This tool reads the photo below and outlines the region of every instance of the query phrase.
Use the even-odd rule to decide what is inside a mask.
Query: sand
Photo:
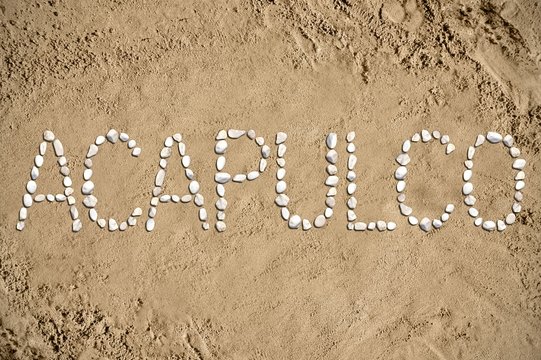
[[[0,359],[541,359],[541,4],[536,1],[311,1],[140,1],[0,0],[0,197]],[[147,212],[164,138],[182,132],[212,220],[215,216],[214,137],[221,128],[254,129],[270,143],[279,130],[287,133],[288,192],[292,208],[310,219],[324,210],[325,138],[330,131],[338,133],[340,159],[345,160],[345,135],[356,130],[358,215],[367,221],[381,219],[399,224],[395,232],[355,232],[346,230],[345,180],[339,184],[335,216],[324,229],[290,231],[274,203],[275,146],[269,170],[255,181],[228,187],[227,231],[202,231],[195,206],[160,204],[154,232],[146,233],[143,222],[125,232],[107,232],[90,221],[80,193],[84,159],[89,143],[112,128],[129,133],[143,149],[140,158],[133,158],[124,146],[105,144],[95,160],[93,176],[101,214],[124,220],[137,205]],[[502,233],[489,233],[473,226],[460,192],[466,150],[478,134],[490,131],[512,134],[527,162],[523,209],[515,224]],[[15,228],[24,188],[43,133],[48,128],[62,140],[70,166],[83,229],[74,235],[66,204],[39,204],[31,207],[25,230],[19,233]],[[402,141],[424,128],[448,134],[458,149],[447,157],[441,145],[414,146],[406,196],[419,216],[438,216],[449,201],[457,208],[443,229],[425,234],[399,214],[393,175]],[[503,146],[490,145],[476,153],[474,179],[478,210],[487,218],[500,218],[509,212],[513,197],[511,161]],[[257,147],[245,140],[230,143],[227,166],[233,174],[257,166]],[[63,191],[54,156],[49,151],[37,186],[51,193]],[[177,161],[170,162],[166,190],[184,193],[187,185]],[[338,167],[345,177],[345,162]]]

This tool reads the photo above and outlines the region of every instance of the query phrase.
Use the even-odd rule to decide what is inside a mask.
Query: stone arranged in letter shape
[[[215,226],[218,231],[222,232],[226,230],[225,217],[225,210],[228,204],[225,195],[225,184],[231,181],[237,183],[241,183],[247,180],[252,181],[258,178],[265,170],[267,166],[267,160],[270,155],[270,148],[266,145],[263,137],[256,137],[255,130],[246,130],[229,129],[228,131],[220,130],[216,136],[215,153],[219,155],[216,161],[216,170],[219,171],[215,174],[216,192],[219,197],[215,204],[217,211],[217,221]],[[235,140],[240,138],[245,135],[249,139],[254,141],[260,148],[261,156],[258,168],[247,173],[240,173],[232,176],[228,173],[223,171],[226,164],[226,159],[225,155],[228,146],[227,139]]]
[[[399,194],[397,198],[399,205],[400,213],[404,216],[408,217],[408,223],[413,226],[419,226],[423,231],[428,232],[433,229],[438,229],[442,227],[444,223],[448,220],[455,207],[453,204],[447,204],[444,213],[438,218],[432,220],[426,217],[419,221],[413,214],[413,209],[405,204],[406,195],[405,194],[406,184],[405,180],[407,172],[406,165],[410,162],[410,158],[408,154],[412,143],[418,142],[418,132],[412,136],[412,138],[405,141],[402,146],[402,153],[396,158],[396,162],[400,165],[395,172],[395,178],[397,181],[396,189]],[[421,136],[424,143],[428,143],[435,139],[440,139],[440,143],[446,146],[446,155],[450,154],[455,150],[455,146],[451,143],[448,135],[444,135],[440,137],[440,132],[436,130],[432,132],[432,136],[428,130],[423,129],[421,132]]]
[[[500,134],[496,132],[488,132],[486,136],[478,135],[475,145],[469,147],[467,155],[468,159],[465,163],[466,169],[463,174],[464,185],[463,186],[463,193],[465,196],[464,203],[470,207],[468,211],[469,215],[474,218],[474,226],[480,226],[487,231],[504,231],[507,227],[515,222],[517,214],[521,211],[521,207],[520,203],[523,197],[521,191],[525,186],[525,177],[524,168],[526,164],[526,160],[522,159],[516,159],[520,154],[520,150],[513,146],[514,141],[511,135],[507,135],[504,137]],[[510,156],[515,159],[512,164],[512,168],[518,171],[515,177],[515,201],[512,206],[512,211],[503,220],[501,219],[495,221],[491,220],[485,220],[480,216],[480,212],[474,207],[476,200],[473,194],[474,187],[471,181],[473,174],[472,170],[473,166],[473,158],[475,153],[475,149],[479,147],[485,142],[485,138],[492,144],[497,144],[503,142],[503,145],[509,149]]]
[[[127,219],[126,221],[119,223],[113,218],[106,219],[100,218],[96,208],[95,208],[98,202],[97,196],[93,195],[94,191],[94,184],[91,179],[93,175],[92,166],[93,166],[93,162],[92,158],[98,154],[99,148],[102,145],[107,141],[114,145],[119,139],[123,142],[127,142],[129,138],[128,134],[124,133],[119,134],[115,129],[110,129],[105,136],[97,136],[95,142],[89,146],[85,161],[85,169],[83,173],[83,178],[85,181],[82,186],[82,192],[85,196],[83,203],[89,210],[89,217],[91,221],[96,222],[100,228],[104,228],[107,226],[109,231],[117,231],[115,230],[125,231],[130,226],[135,226],[137,217],[138,217],[142,214],[142,210],[139,208],[134,209],[132,213]],[[132,149],[132,155],[137,156],[141,153],[138,151],[135,155]],[[135,145],[134,140],[130,140]],[[139,149],[138,147],[133,150]]]
[[[68,166],[67,160],[64,154],[64,149],[60,140],[56,138],[53,132],[46,130],[43,135],[44,141],[39,146],[39,152],[34,159],[34,163],[30,175],[31,179],[25,184],[26,192],[23,196],[23,207],[20,207],[18,221],[16,227],[17,230],[22,231],[25,226],[25,221],[28,216],[28,210],[34,203],[39,203],[45,200],[49,202],[67,202],[70,207],[69,211],[72,221],[72,231],[77,232],[81,230],[82,226],[78,210],[75,204],[76,200],[72,195],[74,191],[72,187],[72,181],[70,177],[70,170]],[[57,162],[60,167],[60,172],[63,176],[63,185],[65,189],[63,194],[36,194],[33,199],[32,197],[38,190],[37,181],[39,175],[39,171],[44,163],[44,157],[47,151],[48,143],[52,143],[55,154],[57,157]]]
[[[306,231],[312,229],[312,224],[309,219],[302,219],[300,215],[292,214],[288,208],[289,198],[285,193],[287,186],[285,179],[286,172],[285,165],[285,156],[287,149],[285,143],[287,136],[284,132],[279,132],[276,136],[276,145],[278,145],[277,154],[277,161],[278,169],[276,175],[277,181],[275,189],[278,195],[275,200],[276,205],[281,208],[280,212],[283,220],[287,221],[289,229],[297,229],[301,228]],[[337,144],[337,133],[329,133],[326,139],[326,144],[328,151],[326,155],[328,176],[325,183],[329,188],[326,197],[324,213],[316,216],[313,223],[316,228],[324,227],[328,219],[333,216],[333,209],[335,205],[336,186],[339,181],[336,164],[338,158],[338,154],[335,149]]]

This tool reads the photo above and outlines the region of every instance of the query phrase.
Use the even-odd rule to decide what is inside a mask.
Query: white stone
[[[402,193],[397,196],[397,201],[400,203],[404,202],[406,198],[405,194]]]
[[[194,172],[190,169],[189,168],[185,169],[185,176],[190,180],[194,180],[195,178]]]
[[[129,226],[135,226],[137,222],[137,219],[131,216],[129,218],[128,216],[127,222]]]
[[[85,159],[84,162],[84,166],[87,168],[91,168],[93,164],[92,160],[90,159]]]
[[[72,231],[75,232],[79,232],[82,228],[82,223],[80,219],[77,219],[73,221],[72,226]]]
[[[181,161],[182,165],[184,168],[188,168],[190,166],[191,162],[191,157],[188,155],[184,155],[186,156],[183,156]]]
[[[191,181],[189,185],[189,189],[190,193],[195,194],[199,192],[200,186],[198,182],[194,180],[195,181]]]
[[[476,139],[475,144],[474,146],[477,147],[481,146],[485,141],[485,136],[481,134],[479,134]]]
[[[252,171],[248,173],[247,176],[246,176],[249,181],[251,181],[259,177],[260,173],[257,171]]]
[[[446,147],[446,154],[448,155],[452,153],[456,148],[454,144],[450,143],[448,143]]]
[[[525,182],[521,180],[519,181],[517,181],[515,185],[515,190],[519,191],[525,188]]]
[[[52,131],[46,130],[43,134],[43,139],[46,141],[50,142],[54,141],[55,137],[55,136]]]
[[[56,194],[55,196],[55,200],[58,202],[62,202],[66,200],[68,198],[63,194]]]
[[[169,158],[172,154],[172,149],[168,147],[163,147],[160,153],[160,157],[163,159]]]
[[[59,157],[57,161],[60,166],[65,166],[67,164],[67,160],[65,156],[60,156],[62,157]]]
[[[231,176],[229,173],[223,172],[219,172],[215,174],[215,181],[220,184],[224,184],[230,181],[231,180]]]
[[[270,155],[270,147],[266,145],[263,145],[261,149],[261,154],[264,159],[267,159]]]
[[[95,144],[91,144],[87,153],[86,158],[90,158],[94,156],[98,153],[99,148]]]
[[[326,185],[329,186],[336,186],[338,184],[339,178],[337,176],[333,175],[329,176],[328,176],[325,182]]]
[[[432,227],[433,225],[434,229],[439,229],[443,226],[443,222],[442,221],[438,219],[434,219],[432,222]]]
[[[443,135],[440,140],[440,143],[443,145],[447,144],[448,142],[449,144],[450,139],[449,135]]]
[[[298,215],[294,215],[289,218],[288,226],[292,229],[296,229],[299,228],[302,222],[302,220],[300,216]]]
[[[68,188],[72,186],[72,181],[70,177],[69,176],[65,176],[63,179],[63,185]]]
[[[346,141],[350,143],[354,140],[356,135],[354,131],[351,131],[350,133],[349,131],[346,137]]]
[[[193,198],[192,195],[187,194],[189,195],[183,195],[180,199],[181,202],[183,203],[187,203],[191,201],[192,201]]]
[[[63,156],[64,155],[64,151],[62,143],[57,139],[56,138],[53,142],[53,145],[54,151],[57,157]]]
[[[280,168],[277,170],[276,177],[279,180],[285,179],[284,178],[286,174],[286,169],[284,168]]]
[[[266,170],[267,164],[268,164],[266,159],[260,159],[259,166],[259,172],[262,172]],[[284,159],[277,159],[277,162],[281,160],[282,161],[284,161]],[[278,163],[279,165],[281,164],[279,163]],[[280,166],[283,167],[283,165]],[[284,163],[285,165],[285,162]]]
[[[472,217],[476,218],[479,214],[479,211],[475,208],[472,207],[468,209],[468,214]]]
[[[229,138],[233,139],[237,139],[244,135],[245,135],[246,131],[242,130],[233,129],[229,129],[227,132]]]
[[[288,209],[286,208],[288,207],[282,207],[280,213],[281,211],[281,217],[285,220],[287,221],[289,219],[290,215],[290,213]]]
[[[215,152],[218,154],[224,154],[228,146],[227,142],[224,140],[220,140],[216,143],[215,148]]]
[[[160,202],[165,203],[170,202],[171,200],[171,196],[167,194],[163,194],[165,195],[160,196]]]
[[[463,187],[462,191],[464,195],[468,195],[472,193],[473,191],[473,184],[469,182],[468,182],[464,184]]]
[[[37,179],[39,175],[39,171],[38,167],[34,166],[33,167],[31,171],[31,178],[32,180],[36,180]]]
[[[356,198],[352,196],[347,201],[347,205],[349,209],[355,209],[358,203]]]
[[[407,173],[407,168],[404,166],[399,166],[395,172],[395,178],[398,180],[402,180],[406,177]]]
[[[124,231],[126,230],[128,226],[127,222],[123,221],[125,222],[123,222],[119,225],[119,229],[120,231]]]
[[[31,206],[33,202],[32,197],[30,194],[27,193],[23,195],[23,205],[27,208]]]
[[[492,231],[496,229],[496,225],[494,221],[484,221],[482,225],[483,230]],[[487,138],[488,140],[488,135]]]
[[[433,138],[438,139],[442,138],[441,137],[441,133],[439,131],[435,130],[432,133]]]
[[[96,210],[94,209],[90,209],[89,212],[89,217],[93,222],[97,221],[98,215]]]
[[[421,133],[421,135],[422,141],[426,143],[427,142],[431,140],[432,138],[431,134],[427,130],[423,129]]]
[[[237,174],[233,176],[232,181],[238,183],[243,182],[245,181],[247,177],[246,174]]]
[[[514,142],[514,141],[512,136],[508,134],[503,138],[503,142],[505,146],[509,147],[509,148],[513,146]]]
[[[353,171],[350,170],[347,172],[346,179],[351,182],[355,180],[356,178],[356,173]]]
[[[70,206],[70,214],[72,218],[72,220],[73,220],[77,219],[79,215],[78,212],[77,208],[74,206]]]
[[[227,137],[227,131],[222,129],[223,130],[220,130],[217,134],[215,139],[218,140],[225,140]]]
[[[151,218],[146,221],[146,226],[145,226],[147,231],[149,232],[154,230],[155,226],[155,220],[152,218]]]
[[[401,193],[402,192],[405,190],[406,186],[406,182],[402,180],[401,180],[397,182],[396,188],[397,192]]]
[[[352,153],[355,152],[356,148],[354,144],[353,143],[349,143],[346,148],[346,149],[348,153]]]
[[[404,153],[408,152],[411,148],[411,142],[410,140],[406,140],[406,142],[405,140],[402,146],[402,150]]]
[[[156,216],[157,212],[157,211],[156,207],[151,207],[149,210],[148,215],[150,218],[154,218]]]
[[[35,181],[31,180],[29,181],[28,181],[26,185],[26,189],[29,194],[34,194],[37,189],[37,183]]]
[[[277,165],[280,167],[285,167],[285,159],[281,158],[278,158],[276,161]]]
[[[517,202],[512,205],[512,211],[515,213],[520,213],[520,212],[522,209],[522,207],[520,203]]]
[[[27,218],[27,214],[28,214],[27,208],[23,207],[21,209],[20,207],[19,214],[19,220],[22,221],[26,219]]]
[[[502,135],[496,132],[488,132],[486,136],[486,139],[491,143],[498,143],[502,141]]]
[[[338,153],[333,149],[332,149],[328,151],[326,155],[326,160],[330,163],[335,165],[338,159]],[[350,157],[351,159],[351,156],[355,156],[354,155],[350,155]]]
[[[324,210],[324,214],[325,218],[330,219],[328,218],[332,217],[333,213],[333,209],[328,207]]]
[[[208,215],[206,210],[205,208],[201,208],[200,210],[199,208],[199,217],[200,221],[206,221],[208,219]]]
[[[285,142],[287,138],[287,134],[283,132],[278,132],[276,136],[276,145],[277,145],[281,144]]]
[[[472,176],[473,175],[472,170],[468,169],[464,171],[463,176],[463,180],[467,182],[471,180]]]
[[[379,231],[383,231],[387,230],[387,223],[384,221],[380,220],[376,222],[376,227]]]
[[[473,161],[471,160],[466,160],[464,163],[465,167],[468,169],[472,169],[473,167]]]
[[[475,148],[471,146],[469,146],[468,149],[467,154],[467,158],[468,160],[472,160],[475,153]]]
[[[497,230],[500,231],[504,231],[506,229],[506,225],[504,221],[502,220],[498,220],[497,223]]]
[[[60,170],[60,173],[65,176],[68,176],[70,173],[70,171],[68,167],[66,166],[62,166]],[[86,168],[85,170],[87,170]]]
[[[525,172],[523,171],[519,171],[516,175],[514,179],[517,180],[524,180],[525,178]]]
[[[399,157],[396,158],[396,162],[403,166],[407,166],[406,165],[411,162],[409,161],[411,160],[409,155],[405,153],[403,153],[397,156]]]
[[[469,206],[473,206],[475,204],[476,200],[476,199],[473,195],[469,195],[465,197],[464,202],[465,204]]]
[[[36,155],[34,161],[35,166],[38,168],[39,168],[43,165],[44,161],[44,159],[42,155]]]
[[[312,227],[312,226],[309,220],[307,219],[303,219],[302,222],[302,229],[306,231],[307,230],[311,229]]]
[[[278,181],[276,185],[276,192],[280,194],[286,191],[287,185],[285,181]]]
[[[136,157],[140,156],[141,152],[141,148],[137,147],[135,147],[132,151],[132,156]]]
[[[226,224],[222,221],[218,221],[215,226],[218,232],[222,232],[226,230]]]
[[[513,213],[509,213],[506,217],[505,222],[508,226],[509,225],[513,224],[516,220],[516,215]]]
[[[329,149],[335,149],[337,144],[337,134],[335,133],[329,133],[326,139],[326,144]]]
[[[215,205],[218,210],[223,211],[227,208],[228,203],[226,199],[222,197],[221,197],[216,201]]]
[[[98,201],[96,197],[92,195],[87,195],[83,200],[83,204],[88,208],[94,208],[96,205]]]
[[[113,144],[117,142],[119,138],[119,136],[118,132],[114,129],[110,129],[108,133],[106,135],[107,140]]]
[[[247,136],[250,140],[254,140],[256,136],[256,134],[254,130],[253,129],[249,129],[251,130],[248,130],[246,136],[247,134]]]
[[[115,219],[111,218],[108,221],[108,227],[109,231],[116,231],[118,229],[118,225]]]
[[[350,196],[351,195],[356,191],[357,185],[354,183],[349,183],[347,186],[347,192]]]
[[[474,225],[477,226],[481,226],[483,223],[483,219],[481,218],[476,218],[474,221]]]
[[[426,218],[421,219],[421,220],[419,223],[420,228],[424,231],[427,232],[431,230],[431,223],[430,219]]]
[[[336,196],[337,194],[337,189],[335,187],[331,187],[331,189],[330,187],[326,195],[327,196]]]
[[[226,162],[226,158],[223,156],[219,156],[217,159],[216,163],[216,167],[218,171],[224,170],[223,169],[224,167]]]
[[[133,140],[129,140],[127,144],[127,146],[129,149],[133,149],[136,145],[136,141],[132,139]]]
[[[100,135],[96,137],[95,141],[95,145],[99,145],[98,146],[103,144],[106,140],[106,138],[104,136]]]
[[[55,201],[55,196],[52,194],[48,194],[46,195],[47,201],[51,202]]]
[[[386,225],[388,231],[393,231],[397,228],[397,224],[394,222],[388,222]]]
[[[255,141],[257,145],[262,146],[263,146],[265,142],[263,137],[256,137]]]
[[[326,219],[324,215],[319,215],[315,218],[314,223],[314,225],[316,228],[320,228],[324,226],[326,222]]]
[[[514,158],[519,157],[521,153],[519,149],[515,147],[511,147],[509,150],[510,155]]]
[[[412,209],[412,208],[402,203],[400,203],[399,206],[400,211],[402,215],[407,216],[411,215],[413,210]]]
[[[47,142],[42,142],[41,144],[40,142],[39,149],[39,153],[42,157],[46,152],[47,146]]]
[[[512,168],[518,170],[523,170],[526,164],[526,160],[522,159],[516,159],[513,163]]]
[[[175,140],[178,144],[178,142],[182,141],[182,135],[179,133],[175,133],[173,136],[174,142]]]
[[[419,223],[418,219],[414,216],[409,216],[408,219],[409,224],[414,226],[418,224]]]
[[[347,210],[347,220],[350,222],[354,221],[358,218],[357,217],[354,211],[350,210]]]
[[[157,187],[161,187],[163,186],[166,174],[166,171],[163,169],[159,169],[156,175],[155,180],[155,184]]]
[[[442,222],[445,222],[449,220],[450,216],[448,213],[443,213],[440,218]]]
[[[374,222],[369,222],[367,226],[367,229],[371,231],[375,229],[376,227],[376,223]]]
[[[121,132],[123,133],[120,133],[119,138],[122,142],[125,142],[129,140],[129,135],[125,133]]]
[[[357,231],[365,231],[367,228],[367,224],[363,222],[356,222],[354,225],[354,230]]]
[[[357,161],[357,157],[353,154],[350,154],[348,157],[348,170],[353,170],[355,166]]]
[[[287,150],[287,148],[285,144],[280,144],[279,146],[278,144],[277,155],[279,157],[284,157],[285,154]]]

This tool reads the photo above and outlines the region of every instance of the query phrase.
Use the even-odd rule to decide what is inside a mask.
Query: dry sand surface
[[[0,359],[541,359],[541,3],[537,1],[341,0],[159,1],[0,0],[0,221]],[[254,129],[271,145],[278,130],[288,133],[287,174],[290,207],[310,219],[325,209],[325,136],[333,130],[338,136],[340,182],[334,216],[324,229],[289,230],[274,202],[276,146],[267,171],[255,182],[228,185],[227,231],[202,230],[194,205],[160,204],[154,232],[146,232],[144,226],[164,138],[180,131],[184,137],[211,219],[215,219],[214,138],[219,129]],[[477,134],[491,130],[512,134],[528,163],[522,213],[506,231],[489,233],[474,226],[461,196],[463,161]],[[44,130],[51,129],[64,144],[84,229],[74,234],[66,203],[32,205],[24,231],[15,230],[24,188]],[[437,217],[449,201],[457,208],[444,228],[426,234],[399,213],[393,174],[402,141],[424,128],[448,133],[458,150],[446,157],[440,144],[414,146],[406,194],[419,216]],[[503,146],[489,145],[476,153],[474,182],[478,208],[486,218],[500,218],[510,211],[513,194],[512,161]],[[104,144],[93,165],[99,213],[123,220],[137,205],[145,210],[141,222],[125,232],[110,232],[91,222],[82,203],[83,163],[89,144],[112,128],[127,132],[143,148],[140,158],[131,157],[125,146]],[[384,219],[399,224],[395,232],[356,232],[346,230],[345,138],[348,131],[357,131],[358,216],[366,220]],[[257,148],[245,139],[229,143],[227,167],[233,174],[257,166]],[[49,149],[37,184],[45,193],[63,192],[55,158]],[[176,160],[171,162],[166,181],[166,191],[185,193],[187,183]]]

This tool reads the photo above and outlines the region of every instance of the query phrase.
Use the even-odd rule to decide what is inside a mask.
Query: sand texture
[[[541,5],[540,1],[346,0],[153,1],[133,0],[0,0],[0,359],[383,359],[541,359]],[[488,130],[512,135],[527,162],[525,195],[517,222],[502,232],[486,232],[473,225],[461,193],[467,147]],[[272,146],[269,168],[256,181],[227,185],[227,230],[221,234],[212,228],[216,215],[214,138],[220,129],[253,129]],[[83,229],[73,234],[67,203],[42,203],[31,206],[24,231],[14,229],[26,184],[45,129],[52,130],[64,145]],[[159,204],[155,230],[147,233],[144,226],[165,137],[181,132],[209,212],[212,230],[202,230],[195,205]],[[325,138],[330,131],[338,134],[339,181],[334,216],[324,229],[290,230],[275,204],[276,134],[280,130],[287,133],[287,191],[292,209],[311,219],[325,209]],[[484,145],[475,155],[474,177],[476,206],[485,218],[503,218],[514,202],[512,160],[501,145]],[[424,128],[449,135],[457,150],[447,156],[439,144],[415,144],[408,167],[407,200],[419,216],[437,217],[448,202],[457,207],[443,229],[426,233],[410,225],[398,210],[393,174],[403,141]],[[136,159],[123,144],[103,144],[93,163],[93,178],[100,214],[124,220],[136,206],[144,210],[136,227],[123,232],[108,232],[89,220],[81,192],[85,156],[91,143],[112,128],[128,133],[143,151]],[[350,131],[356,131],[357,215],[367,221],[384,220],[398,223],[395,232],[356,232],[346,230],[346,134]],[[259,153],[254,143],[240,139],[229,143],[226,166],[232,174],[257,168]],[[53,151],[47,150],[37,188],[52,194],[64,191]],[[188,185],[176,153],[167,170],[165,191],[185,193]]]

